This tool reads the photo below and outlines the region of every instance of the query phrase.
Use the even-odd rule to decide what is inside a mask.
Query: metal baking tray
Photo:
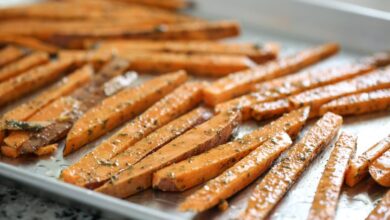
[[[197,8],[188,13],[208,18],[235,18],[243,24],[243,31],[242,36],[234,40],[260,42],[273,41],[280,42],[282,46],[282,55],[290,54],[323,41],[336,41],[348,47],[335,57],[308,68],[312,69],[345,63],[363,55],[372,50],[384,50],[383,45],[390,45],[390,39],[385,38],[390,30],[388,17],[377,17],[333,6],[317,4],[315,0],[311,3],[304,1],[263,1],[247,0],[243,1],[225,0],[216,0],[212,1],[200,0]],[[0,156],[0,183],[5,184],[17,184],[20,188],[72,206],[83,207],[99,212],[104,216],[115,216],[115,218],[156,219],[234,219],[245,207],[247,198],[256,183],[249,186],[229,200],[229,209],[223,212],[214,209],[198,215],[191,213],[183,213],[176,210],[177,204],[181,201],[195,189],[180,193],[170,193],[148,190],[137,194],[125,200],[118,199],[67,184],[57,180],[61,170],[79,159],[106,137],[104,137],[66,158],[62,158],[62,151],[63,143],[56,154],[45,158],[36,158],[10,159]],[[320,177],[330,152],[330,146],[317,158],[287,194],[271,215],[269,219],[305,219],[309,209]],[[368,179],[353,188],[343,188],[338,206],[337,219],[364,219],[384,193],[385,189],[377,185],[372,180]],[[390,130],[390,116],[388,112],[345,118],[343,129],[359,135],[357,155],[361,153],[379,140],[387,135]],[[263,125],[255,122],[249,122],[240,126],[233,136],[237,138]],[[370,34],[355,35],[358,27],[362,30],[361,24],[368,25],[363,28],[369,30]],[[347,24],[345,18],[349,16],[350,33],[343,28]],[[304,26],[307,22],[320,25]],[[140,81],[151,76],[140,76]],[[328,11],[333,17],[325,17]],[[330,32],[325,36],[320,33]],[[285,9],[280,9],[282,3]],[[376,26],[369,26],[373,22]]]

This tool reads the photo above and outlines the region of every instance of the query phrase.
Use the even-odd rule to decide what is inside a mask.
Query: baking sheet
[[[148,190],[133,196],[125,200],[121,200],[96,193],[92,191],[81,189],[61,182],[56,179],[62,169],[73,163],[113,132],[66,158],[62,157],[63,142],[55,155],[43,158],[34,158],[10,159],[0,156],[0,175],[17,181],[27,186],[38,188],[43,192],[53,193],[58,196],[83,203],[121,216],[145,219],[233,219],[244,209],[247,198],[256,182],[228,200],[230,206],[228,210],[221,212],[216,209],[197,215],[190,213],[181,213],[176,210],[177,204],[195,189],[180,193],[170,193]],[[269,218],[274,219],[302,219],[306,218],[320,177],[331,149],[329,146],[312,164],[288,193]],[[337,213],[337,219],[364,219],[372,209],[385,190],[377,185],[371,180],[366,180],[356,187],[352,188],[345,187],[342,192]],[[386,112],[361,116],[345,118],[343,129],[359,135],[357,155],[361,153],[373,144],[387,135],[390,130],[390,115]],[[280,42],[282,46],[282,56],[296,52],[307,47],[313,46],[320,42],[312,42],[270,33],[249,24],[243,23],[243,36],[235,40],[242,41],[260,42],[275,41]],[[307,69],[313,69],[345,63],[363,55],[350,50],[346,50],[338,55]],[[235,132],[234,137],[239,137],[262,125],[255,122],[249,122],[244,124]],[[141,76],[138,83],[151,76]]]

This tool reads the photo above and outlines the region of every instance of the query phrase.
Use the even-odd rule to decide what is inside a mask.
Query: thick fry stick
[[[230,197],[251,183],[269,168],[274,160],[293,143],[287,133],[283,132],[275,135],[230,168],[217,177],[209,181],[200,189],[196,191],[185,199],[179,206],[179,209],[183,211],[190,211],[201,212],[211,208],[220,202]]]
[[[371,163],[379,157],[390,148],[390,136],[387,136],[379,142],[374,145],[361,155],[357,156],[357,157],[352,159],[347,170],[345,178],[345,182],[348,186],[353,187],[368,175],[368,170],[370,163]]]
[[[95,188],[109,180],[111,176],[115,175],[130,166],[134,165],[149,154],[157,150],[164,145],[198,124],[203,122],[211,117],[211,113],[207,109],[200,107],[176,119],[152,133],[130,147],[122,153],[108,161],[117,165],[111,166],[101,165],[93,170],[94,173],[90,175],[89,182],[85,183],[84,186],[90,188]]]
[[[156,7],[171,10],[178,10],[188,8],[192,6],[193,4],[193,2],[186,0],[166,0],[162,1],[158,0],[117,0],[120,1],[131,3],[144,4],[144,5]]]
[[[279,99],[279,100],[261,103],[256,104],[251,107],[251,116],[255,119],[259,121],[271,118],[276,117],[283,114],[284,113],[288,112],[293,109],[288,99]]]
[[[346,170],[348,166],[349,161],[353,156],[356,150],[357,141],[357,137],[346,133],[342,133],[336,143],[328,161],[317,188],[317,190],[309,213],[308,220],[334,219],[335,217],[338,200],[341,189],[343,183]]]
[[[334,99],[338,98],[342,96],[381,89],[388,88],[390,87],[390,68],[383,70],[379,70],[362,76],[358,76],[354,78],[334,84],[312,89],[289,97],[291,104],[295,107],[310,105],[311,107],[311,115],[315,116],[319,114],[319,108],[324,104]]]
[[[112,41],[101,41],[89,46],[90,47],[98,47],[98,51],[110,51],[117,50],[148,51],[167,52],[191,54],[213,54],[240,55],[247,56],[256,62],[259,63],[274,59],[278,56],[279,50],[279,45],[275,43],[265,43],[264,45],[260,45],[247,43],[228,43],[208,41],[159,41],[125,40],[114,40]]]
[[[199,103],[202,97],[201,89],[203,85],[197,82],[191,83],[191,82],[183,85],[172,92],[144,112],[117,132],[94,149],[93,151],[82,158],[76,163],[61,172],[61,176],[64,181],[78,185],[88,181],[89,173],[105,161],[109,160],[125,150],[136,142],[140,140],[152,132],[173,120],[177,117],[187,112]]]
[[[359,93],[339,98],[321,106],[319,111],[321,116],[327,112],[332,112],[341,115],[356,115],[378,111],[390,109],[390,89],[385,89],[381,90],[378,90],[370,92]]]
[[[171,165],[158,171],[154,174],[153,185],[154,187],[164,191],[184,191],[208,180],[218,175],[255,149],[277,133],[285,131],[294,139],[304,125],[309,114],[309,107],[305,107],[298,110],[293,111],[268,124],[263,127],[252,132],[244,137],[216,147],[204,153]]]
[[[40,52],[36,52],[9,64],[0,69],[0,82],[3,81],[7,80],[20,74],[26,71],[39,65],[41,65],[49,61],[49,55],[46,53]]]
[[[0,84],[0,105],[3,105],[7,103],[15,100],[48,84],[58,79],[63,73],[71,68],[73,63],[71,60],[60,60],[45,64],[29,70],[18,76],[5,81]]]
[[[342,123],[342,118],[339,116],[332,113],[327,113],[313,125],[300,141],[293,146],[287,153],[286,157],[284,158],[272,168],[256,187],[251,196],[244,214],[243,214],[242,219],[265,219],[277,204],[287,192],[290,187],[297,181],[305,169],[318,154],[327,146],[337,133]]]
[[[131,69],[139,72],[148,73],[164,73],[183,69],[190,73],[197,75],[212,76],[224,76],[232,72],[249,68],[255,64],[251,60],[244,56],[238,55],[220,55],[198,54],[183,54],[160,52],[144,51],[138,52],[133,50],[121,49],[117,50],[113,50],[113,54],[127,60],[131,63]],[[60,57],[79,57],[76,59],[84,60],[105,59],[105,57],[109,57],[110,52],[108,51],[93,52],[87,52],[83,56],[81,51],[75,52],[64,52],[60,53]]]
[[[390,207],[390,190],[388,190],[386,194],[383,197],[381,201],[375,208],[367,217],[366,220],[386,220],[390,218],[390,211],[389,213]]]
[[[53,53],[59,50],[60,49],[55,46],[47,43],[34,38],[24,36],[12,35],[1,35],[0,33],[0,44],[5,44],[3,43],[9,44],[13,44],[27,48],[40,51],[51,53]]]
[[[131,87],[103,100],[102,102],[89,110],[75,122],[66,139],[66,146],[64,149],[64,155],[66,155],[77,150],[86,144],[95,140],[115,128],[129,120],[135,117],[149,107],[179,86],[187,80],[187,74],[183,71],[179,71],[150,80],[136,87]]]
[[[278,78],[273,80],[260,83],[255,85],[254,88],[255,92],[218,104],[215,108],[217,112],[226,111],[233,109],[240,109],[243,115],[244,119],[249,119],[251,114],[250,107],[255,104],[263,102],[272,101],[279,98],[283,98],[313,88],[337,82],[351,78],[358,75],[361,75],[373,70],[377,65],[373,61],[360,64],[351,64],[316,70],[304,71],[299,73]]]
[[[124,198],[150,187],[151,188],[153,172],[171,164],[185,159],[189,157],[203,152],[211,148],[228,140],[234,128],[237,126],[240,119],[240,114],[236,112],[227,112],[219,114],[202,124],[195,127],[145,158],[138,163],[131,167],[131,169],[127,169],[116,176],[110,181],[99,187],[96,191],[106,194],[122,198]]]
[[[326,44],[321,46],[305,50],[301,52],[286,58],[279,58],[278,60],[244,71],[235,73],[220,79],[211,84],[209,87],[205,88],[205,99],[206,103],[213,106],[217,104],[244,94],[250,92],[253,85],[263,80],[267,80],[275,78],[295,72],[317,62],[318,62],[334,54],[338,51],[338,45],[334,44]]]
[[[8,46],[0,50],[0,67],[1,67],[14,61],[20,58],[26,54],[23,50],[13,46]]]
[[[372,163],[369,167],[369,172],[372,178],[379,184],[386,187],[390,187],[390,150],[388,150],[384,153]]]

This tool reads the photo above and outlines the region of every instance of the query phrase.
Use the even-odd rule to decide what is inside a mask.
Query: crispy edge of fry
[[[356,157],[351,160],[346,173],[345,178],[345,182],[348,186],[353,187],[368,175],[368,169],[371,162],[372,162],[385,152],[386,150],[390,149],[390,136],[387,136],[375,144],[362,154]]]
[[[267,102],[259,103],[252,106],[251,107],[251,115],[255,120],[260,121],[266,119],[273,118],[281,115],[294,109],[294,108],[290,103],[288,99],[278,99],[278,100]]]
[[[153,172],[164,167],[192,156],[206,151],[211,148],[227,141],[236,126],[238,126],[241,116],[239,112],[225,112],[217,115],[205,122],[193,128],[152,154],[146,157],[141,161],[128,169],[122,172],[94,191],[122,198],[129,196],[152,186],[152,182]],[[188,141],[194,142],[189,145]]]
[[[169,166],[155,172],[153,183],[154,187],[164,191],[183,191],[206,181],[218,175],[223,171],[248,154],[257,147],[276,133],[284,131],[288,133],[293,139],[297,136],[299,132],[303,127],[309,115],[309,107],[304,107],[286,114],[274,121],[248,134],[241,138],[216,147],[203,154],[198,155]],[[172,172],[175,178],[170,178]],[[161,185],[159,182],[164,182],[167,184]],[[183,171],[183,168],[188,170],[188,172]]]
[[[43,156],[50,155],[57,151],[58,147],[58,145],[60,144],[56,143],[54,144],[53,144],[41,147],[37,149],[34,153],[35,155],[39,156]]]
[[[390,191],[389,189],[383,197],[382,196],[381,202],[377,204],[377,205],[366,218],[366,220],[382,220],[389,219],[390,215],[389,213],[390,205]]]
[[[16,35],[1,35],[0,33],[0,43],[14,44],[27,48],[35,50],[42,51],[50,53],[54,53],[58,51],[59,49],[57,46],[49,44],[40,40],[31,37]]]
[[[327,163],[319,183],[310,209],[308,218],[309,220],[322,219],[334,219],[336,213],[336,209],[339,196],[344,180],[345,173],[348,166],[349,161],[353,156],[356,150],[357,142],[357,136],[344,132],[339,135],[339,137],[335,144]]]
[[[0,67],[1,67],[14,61],[22,57],[26,54],[26,52],[19,48],[14,46],[8,46],[0,50]]]
[[[390,149],[385,152],[372,163],[369,167],[369,172],[372,178],[379,184],[385,187],[390,187]]]
[[[327,113],[312,126],[305,134],[301,140],[293,146],[290,149],[282,160],[274,166],[271,169],[256,187],[252,193],[245,211],[241,217],[241,219],[265,219],[289,189],[299,178],[306,168],[311,162],[329,143],[337,133],[341,126],[343,121],[342,117],[332,113]]]
[[[230,197],[251,183],[269,168],[274,160],[285,150],[292,144],[292,140],[287,133],[283,132],[274,135],[254,150],[231,167],[215,178],[209,181],[200,189],[196,191],[185,199],[179,206],[180,211],[189,211],[202,212],[216,205],[220,202]]]

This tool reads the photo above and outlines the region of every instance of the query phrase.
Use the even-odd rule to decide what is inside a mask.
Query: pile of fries
[[[8,110],[1,116],[0,138],[2,155],[11,158],[50,155],[58,150],[60,142],[65,138],[64,156],[74,153],[116,128],[122,127],[74,164],[61,171],[60,180],[123,199],[149,188],[172,192],[179,192],[202,185],[199,189],[185,199],[179,206],[182,211],[202,212],[216,206],[224,209],[228,207],[226,200],[265,174],[248,200],[247,206],[238,217],[244,219],[265,219],[315,158],[337,138],[317,189],[308,219],[334,219],[339,195],[344,182],[351,188],[368,176],[384,187],[390,187],[390,134],[363,154],[355,156],[357,136],[344,132],[339,135],[344,116],[365,114],[390,109],[390,66],[390,53],[379,53],[342,65],[308,71],[303,69],[331,57],[339,51],[339,44],[327,43],[280,58],[278,43],[228,43],[220,40],[239,35],[240,27],[236,21],[210,21],[186,15],[180,12],[193,4],[184,0],[58,0],[17,7],[0,9],[0,105]],[[234,129],[249,120],[263,121],[272,119],[269,123],[240,138],[231,138]],[[366,219],[389,219],[390,190]],[[319,118],[299,140],[295,140],[309,118]],[[153,74],[150,79],[134,86],[138,74]]]

